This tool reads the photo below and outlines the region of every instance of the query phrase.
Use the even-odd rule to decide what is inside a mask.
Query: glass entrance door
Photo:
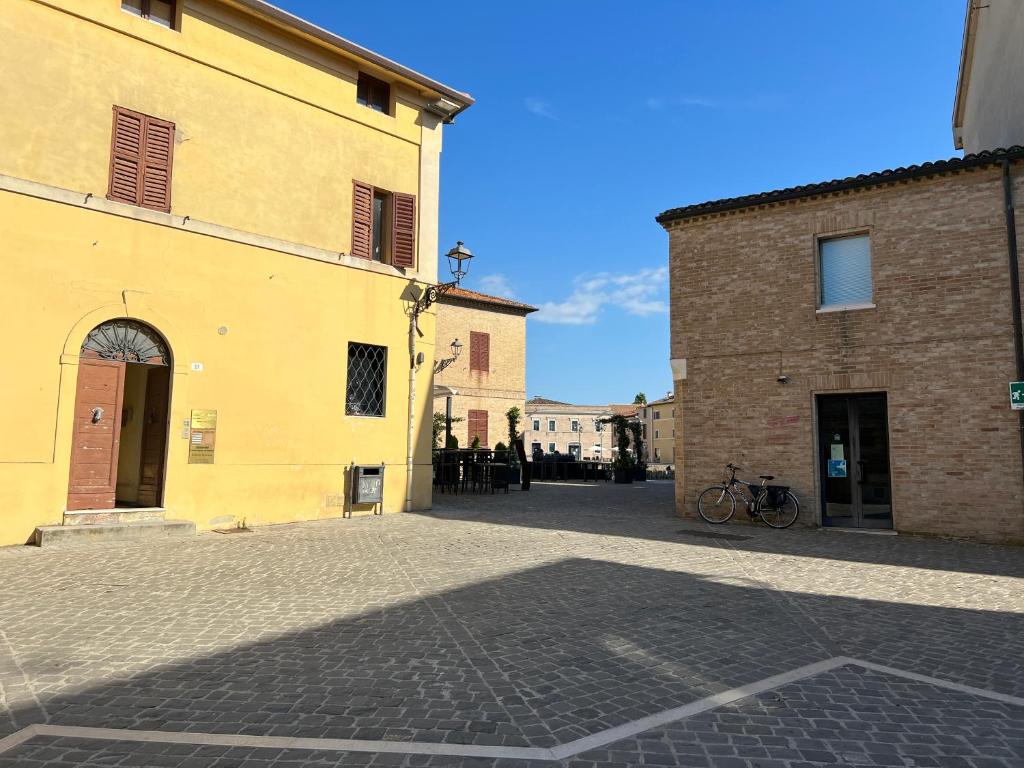
[[[864,528],[892,528],[891,481],[889,465],[886,394],[879,393],[860,395],[821,395],[817,397],[820,453],[819,468],[822,494],[823,525]]]

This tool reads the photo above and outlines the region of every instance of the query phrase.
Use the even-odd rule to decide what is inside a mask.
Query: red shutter
[[[489,362],[489,333],[471,331],[470,338],[470,370],[488,373],[490,369]]]
[[[146,121],[145,146],[142,181],[141,205],[147,207],[169,212],[171,204],[171,173],[173,158],[174,124],[148,116]]]
[[[467,447],[471,446],[474,437],[479,437],[481,447],[488,447],[488,412],[484,410],[469,410],[467,419],[469,428]]]
[[[171,204],[171,176],[175,127],[173,123],[115,106],[113,112],[110,172],[108,195],[110,199],[168,212]]]
[[[115,106],[113,110],[113,122],[111,144],[110,174],[107,198],[137,205],[140,198],[141,171],[145,124],[145,116],[138,113]]]
[[[355,257],[367,259],[371,259],[373,208],[374,187],[355,180],[353,191],[353,221],[351,255]]]
[[[393,193],[393,245],[392,262],[395,267],[415,268],[415,250],[416,238],[415,219],[416,201],[415,196],[405,194]]]

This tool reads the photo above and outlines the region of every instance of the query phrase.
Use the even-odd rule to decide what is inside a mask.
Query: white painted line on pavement
[[[156,731],[42,724],[30,725],[0,740],[0,755],[36,737],[64,737],[146,743],[173,743],[194,745],[329,751],[336,752],[359,752],[553,761],[565,759],[722,706],[845,666],[855,665],[871,670],[1017,706],[1024,706],[1024,698],[966,685],[846,656],[836,656],[700,699],[685,705],[641,718],[552,748],[511,747],[420,742],[406,742]]]
[[[38,735],[38,726],[34,724],[25,727],[1,739],[0,740],[0,755],[6,751],[14,748]]]
[[[651,729],[677,721],[787,684],[833,670],[848,663],[843,657],[836,657],[814,663],[743,686],[709,696],[679,707],[644,717],[552,748],[555,759],[562,759],[634,736]]]
[[[86,739],[155,743],[170,743],[203,746],[217,746],[352,752],[383,753],[539,760],[552,760],[551,751],[545,748],[511,747],[414,742],[245,735],[241,734],[219,734],[188,732],[148,731],[80,726],[66,726],[51,724],[29,726],[35,729],[34,737],[68,737]]]

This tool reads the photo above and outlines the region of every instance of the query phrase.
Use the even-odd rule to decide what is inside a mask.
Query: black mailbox
[[[353,469],[353,504],[377,504],[383,502],[383,491],[384,465],[355,465]]]

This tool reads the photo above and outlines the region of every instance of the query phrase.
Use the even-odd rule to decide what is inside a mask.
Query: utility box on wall
[[[381,504],[383,500],[383,481],[385,465],[355,465],[353,469],[353,496],[352,500],[354,504]]]

